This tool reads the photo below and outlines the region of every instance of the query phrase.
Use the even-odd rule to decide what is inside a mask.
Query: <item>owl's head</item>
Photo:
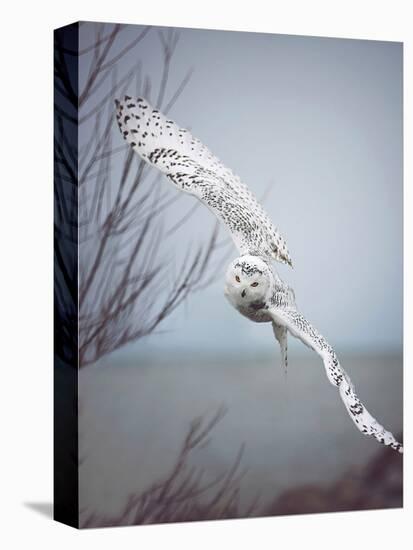
[[[269,266],[264,260],[259,257],[250,255],[243,255],[233,261],[229,266],[226,273],[225,294],[230,301],[235,305],[248,305],[252,303],[266,302],[267,297],[271,289],[271,285],[273,278],[271,270]]]

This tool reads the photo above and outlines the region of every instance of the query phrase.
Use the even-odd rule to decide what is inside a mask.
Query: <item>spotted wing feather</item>
[[[200,200],[229,228],[232,237],[241,254],[253,254],[277,260],[291,265],[291,261],[285,241],[248,187],[229,169],[224,166],[205,146],[188,131],[179,127],[151,105],[144,99],[125,96],[124,101],[116,101],[116,116],[122,136],[145,161],[161,170],[180,190],[192,194]]]
[[[341,398],[351,418],[359,430],[364,434],[372,436],[382,443],[402,453],[404,448],[395,438],[392,433],[379,424],[367,410],[356,394],[355,389],[348,375],[342,368],[334,351],[321,334],[294,308],[271,307],[269,312],[274,322],[286,328],[290,333],[312,349],[322,358],[327,376],[331,384],[337,387]]]

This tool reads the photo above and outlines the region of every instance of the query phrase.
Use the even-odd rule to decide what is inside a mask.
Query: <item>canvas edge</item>
[[[74,23],[54,30],[54,382],[53,386],[54,398],[54,472],[53,476],[54,498],[54,520],[79,529],[79,481],[78,410],[78,179],[78,91],[79,69],[78,55],[79,43],[79,23]]]

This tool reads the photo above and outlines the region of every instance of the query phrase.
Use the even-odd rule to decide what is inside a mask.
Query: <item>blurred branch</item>
[[[225,415],[227,410],[221,406],[209,420],[202,417],[195,418],[191,423],[176,459],[168,474],[161,480],[152,484],[147,490],[130,496],[126,504],[119,514],[113,517],[106,517],[83,510],[82,527],[90,527],[160,523],[184,521],[195,521],[212,519],[246,517],[255,513],[257,509],[257,500],[250,504],[246,509],[242,509],[240,502],[240,484],[245,474],[245,470],[241,470],[241,464],[244,452],[244,445],[241,446],[228,470],[208,480],[204,469],[191,465],[191,456],[207,445],[212,431]]]

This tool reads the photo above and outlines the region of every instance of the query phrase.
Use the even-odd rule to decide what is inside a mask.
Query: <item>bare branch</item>
[[[124,507],[117,515],[110,517],[99,516],[86,510],[82,510],[82,527],[89,527],[159,523],[215,519],[235,517],[248,517],[256,511],[257,498],[243,510],[240,504],[240,485],[245,472],[241,471],[241,464],[244,452],[244,445],[241,446],[231,466],[226,470],[212,478],[206,480],[207,474],[204,469],[191,464],[191,458],[194,453],[208,445],[211,432],[227,413],[225,407],[220,407],[210,420],[200,417],[193,420],[183,441],[177,457],[169,473],[162,479],[153,483],[148,489],[130,495]]]
[[[94,42],[79,52],[84,64],[89,63],[86,79],[78,99],[68,75],[68,58],[74,54],[58,42],[56,49],[56,91],[62,98],[56,110],[57,128],[55,150],[55,173],[73,191],[57,201],[56,215],[66,223],[64,239],[79,239],[79,352],[80,366],[91,364],[104,355],[134,340],[151,334],[193,292],[207,285],[214,277],[207,268],[217,248],[217,226],[203,245],[188,246],[185,256],[178,263],[175,278],[171,281],[173,257],[165,257],[162,247],[190,218],[199,206],[195,203],[168,228],[164,228],[163,213],[181,198],[179,193],[169,193],[159,182],[161,175],[150,171],[147,165],[126,146],[112,140],[112,136],[117,136],[112,101],[134,84],[137,95],[155,96],[158,107],[163,105],[167,97],[169,77],[180,34],[172,28],[158,33],[160,51],[163,57],[158,88],[154,91],[151,80],[143,71],[138,49],[152,28],[146,26],[131,40],[126,39],[123,25],[106,25],[96,24]],[[172,93],[163,110],[168,111],[182,94],[192,75],[191,69]],[[77,124],[82,126],[79,154],[72,150],[65,134]],[[126,72],[119,61],[133,53],[137,62]],[[78,227],[70,226],[70,213],[79,207]],[[195,478],[190,474],[177,493],[192,487]],[[74,274],[66,274],[62,265],[62,285]],[[62,229],[58,225],[55,232],[60,238]],[[72,109],[62,108],[66,101]],[[78,110],[78,117],[74,116],[74,108]]]
[[[114,42],[116,37],[120,30],[121,26],[118,24],[114,26],[114,27],[106,43],[103,51],[101,55],[95,55],[96,59],[90,69],[88,78],[86,82],[85,86],[83,90],[79,95],[78,104],[80,108],[84,102],[90,97],[89,94],[90,90],[103,67],[104,62],[109,54],[111,48]],[[96,46],[94,50],[97,54],[99,46]],[[96,44],[100,44],[99,40]]]

